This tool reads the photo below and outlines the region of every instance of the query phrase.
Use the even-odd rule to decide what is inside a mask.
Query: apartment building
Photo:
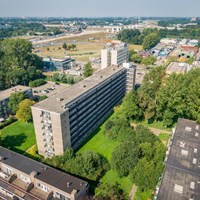
[[[176,127],[172,134],[172,138],[169,143],[169,147],[167,153],[165,168],[160,187],[159,187],[158,191],[157,200],[195,200],[200,199],[200,125],[194,121],[189,120],[185,119],[179,119]]]
[[[32,98],[32,89],[29,87],[18,85],[16,86],[11,88],[0,92],[0,118],[2,121],[8,118],[10,113],[10,111],[8,107],[8,105],[9,99],[12,93],[20,92],[24,93],[27,97]]]
[[[126,92],[135,87],[134,86],[134,82],[130,82],[134,73],[135,67],[129,66],[127,64],[126,68],[121,66],[111,66],[105,69],[95,73],[95,74],[49,98],[32,106],[32,111],[37,143],[39,153],[46,157],[63,154],[67,147],[71,147],[74,149],[78,148],[83,141],[106,119],[113,110],[114,106],[120,103]],[[127,89],[127,84],[130,87]]]
[[[113,43],[107,43],[105,49],[102,49],[101,52],[101,69],[104,69],[108,67],[108,66],[115,65],[121,65],[126,62],[128,62],[129,58],[129,48],[127,43],[117,42]]]
[[[26,157],[7,149],[0,147],[0,199],[7,200],[70,200],[79,200],[86,195],[89,186],[87,182],[65,173],[55,169],[36,161]]]

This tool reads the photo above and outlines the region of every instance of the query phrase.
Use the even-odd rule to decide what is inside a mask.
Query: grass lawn
[[[167,145],[168,141],[171,136],[170,134],[162,133],[161,132],[158,136],[158,137],[163,143],[164,145],[165,143],[165,147]]]
[[[110,140],[105,136],[103,134],[105,126],[105,123],[104,123],[95,131],[92,138],[83,146],[79,149],[77,153],[85,151],[93,151],[101,154],[109,160],[107,161],[110,161],[112,152],[114,149],[119,143],[119,142]],[[121,187],[125,192],[127,196],[128,196],[131,190],[132,184],[133,184],[130,178],[131,177],[120,178],[115,171],[111,170],[109,170],[104,176],[101,180],[102,181],[105,183],[113,183],[118,182],[121,186]],[[114,114],[109,117],[111,118]]]
[[[34,132],[34,128],[33,123],[26,123],[22,121],[18,121],[6,127],[0,131],[1,143],[2,146],[10,149],[20,153],[23,153],[31,147],[36,144],[36,140]]]
[[[142,45],[137,45],[129,44],[129,50],[139,50],[137,51],[142,50]]]

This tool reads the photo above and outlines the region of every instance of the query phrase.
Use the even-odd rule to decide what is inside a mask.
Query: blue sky
[[[24,16],[36,16],[43,17],[41,16],[66,17],[99,17],[120,16],[124,17],[141,16],[172,16],[183,17],[200,16],[200,0],[111,0],[49,0],[0,0],[0,17],[17,16],[19,17]]]

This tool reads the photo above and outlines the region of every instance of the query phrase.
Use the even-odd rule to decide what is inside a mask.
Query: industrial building
[[[29,87],[18,85],[17,86],[10,88],[6,90],[0,92],[0,122],[8,118],[11,113],[10,109],[8,108],[8,104],[10,97],[12,93],[21,92],[25,94],[28,98],[32,98],[32,89]]]
[[[167,75],[171,75],[173,73],[180,74],[184,74],[191,70],[192,67],[187,63],[180,63],[176,62],[172,62],[167,66],[166,73]]]
[[[120,103],[126,92],[130,91],[134,88],[135,80],[135,73],[136,67],[129,64],[124,64],[124,66],[111,66],[97,72],[91,76],[76,84],[63,90],[59,93],[54,95],[47,99],[32,106],[32,111],[38,149],[38,153],[46,157],[63,154],[67,147],[71,147],[74,149],[78,148],[83,141],[106,119],[113,110],[114,106]]]
[[[0,147],[0,199],[5,200],[79,200],[86,195],[89,186],[87,182],[63,172],[60,171],[36,161],[19,154],[7,149]]]
[[[175,130],[172,136],[167,153],[165,168],[160,187],[158,191],[157,200],[195,200],[200,199],[200,161],[199,163],[200,155],[200,125],[194,121],[189,120],[185,119],[179,119]]]
[[[129,48],[127,43],[123,43],[118,41],[116,41],[112,43],[107,43],[105,48],[101,50],[101,69],[104,69],[112,65],[122,65],[123,63],[128,62],[129,58]]]

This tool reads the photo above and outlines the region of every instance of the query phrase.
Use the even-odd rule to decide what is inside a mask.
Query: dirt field
[[[142,45],[135,45],[131,44],[130,43],[129,48],[131,51],[132,49],[135,50],[142,50]]]

